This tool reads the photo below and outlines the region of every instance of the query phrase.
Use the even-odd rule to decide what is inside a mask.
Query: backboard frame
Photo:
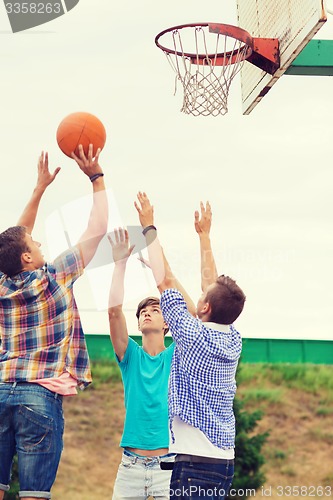
[[[249,114],[290,66],[294,60],[327,20],[324,5],[324,0],[271,0],[270,6],[266,0],[237,0],[237,14],[239,26],[247,31],[254,37],[280,38],[280,66],[273,75],[267,73],[245,61],[241,71],[241,78],[243,109],[243,114]]]

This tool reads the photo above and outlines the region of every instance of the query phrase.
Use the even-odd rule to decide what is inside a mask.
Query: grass
[[[333,408],[331,407],[323,406],[319,406],[316,411],[316,415],[323,416],[329,415],[333,415]]]
[[[237,378],[238,390],[236,396],[244,401],[245,408],[250,411],[260,410],[264,413],[254,433],[270,432],[263,449],[265,461],[263,468],[267,481],[264,486],[267,490],[271,487],[271,500],[278,500],[277,486],[300,486],[333,487],[332,458],[333,432],[333,392],[332,388],[333,366],[303,365],[291,365],[245,364],[241,363]],[[119,444],[122,432],[124,415],[123,390],[119,368],[115,360],[92,364],[94,383],[76,397],[64,399],[65,422],[65,446],[52,496],[53,500],[101,500],[105,498],[112,498],[112,490],[121,456]],[[320,498],[319,494],[310,498]],[[261,497],[259,489],[256,496]],[[307,500],[311,497],[301,497]]]
[[[316,439],[318,443],[322,441],[326,444],[328,444],[333,445],[333,432],[327,431],[323,429],[320,427],[315,427],[311,429],[310,428],[309,434],[310,438],[315,439]]]
[[[287,458],[288,454],[288,452],[278,449],[270,449],[267,454],[268,457],[273,461],[279,461],[284,460]]]
[[[285,364],[281,363],[273,364],[256,364],[240,363],[240,369],[237,374],[237,383],[239,386],[244,385],[255,380],[257,386],[253,391],[247,390],[248,399],[279,401],[283,396],[283,391],[276,389],[272,390],[260,387],[265,386],[268,384],[272,386],[282,386],[298,389],[315,394],[323,390],[328,392],[322,404],[331,403],[333,400],[333,365],[297,364]],[[92,370],[95,388],[100,384],[121,381],[121,373],[117,363],[113,360],[102,360],[92,363]]]
[[[290,478],[296,477],[297,475],[296,471],[295,470],[292,466],[284,466],[286,467],[282,467],[281,470],[282,474]]]
[[[297,364],[285,364],[281,363],[271,364],[252,364],[240,363],[241,369],[238,376],[238,384],[246,383],[255,378],[257,383],[266,385],[267,380],[273,385],[283,385],[289,388],[293,388],[316,394],[322,390],[332,391],[330,397],[333,397],[333,365]]]
[[[93,386],[96,390],[100,384],[103,384],[121,381],[121,373],[118,365],[115,360],[110,361],[106,360],[97,361],[92,363],[91,369],[93,378],[93,383],[92,388]]]
[[[261,388],[255,389],[249,388],[242,391],[242,399],[245,404],[251,401],[259,402],[260,401],[265,401],[268,403],[276,403],[282,400],[283,394],[283,390],[274,388],[270,389]]]
[[[290,486],[296,485],[307,486],[315,485],[319,492],[311,497],[320,498],[320,487],[331,487],[333,493],[332,455],[333,435],[333,366],[308,364],[302,365],[280,364],[249,364],[241,363],[237,376],[237,397],[241,398],[249,410],[262,410],[264,415],[257,428],[258,432],[269,432],[269,436],[263,450],[266,461],[263,468],[266,478],[265,487],[272,490],[271,499],[278,500],[277,485]]]
[[[333,472],[331,473],[330,473],[326,476],[324,477],[322,481],[324,486],[326,486],[333,485]]]

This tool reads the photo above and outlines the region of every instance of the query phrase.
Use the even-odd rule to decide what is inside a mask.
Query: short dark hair
[[[0,271],[9,276],[10,277],[22,272],[22,264],[21,257],[24,252],[29,252],[30,250],[25,240],[26,230],[25,226],[15,226],[9,228],[0,234]]]
[[[160,302],[159,298],[151,296],[149,297],[144,298],[146,299],[141,300],[137,307],[136,316],[139,321],[139,319],[141,310],[147,307],[147,306],[156,305],[160,306]],[[165,328],[164,331],[164,336],[169,330],[169,328]]]
[[[207,292],[206,301],[211,305],[211,312],[209,317],[209,321],[221,324],[232,324],[242,312],[246,298],[244,293],[234,280],[227,276],[222,275],[217,278],[215,284],[216,286]]]

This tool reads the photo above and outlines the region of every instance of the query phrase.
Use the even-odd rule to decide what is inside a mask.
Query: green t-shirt
[[[174,343],[154,357],[148,354],[130,337],[124,357],[121,363],[117,360],[121,370],[124,387],[124,400],[126,412],[123,435],[119,446],[152,450],[160,448],[167,448],[169,444],[168,413],[168,382],[172,357],[174,349]]]

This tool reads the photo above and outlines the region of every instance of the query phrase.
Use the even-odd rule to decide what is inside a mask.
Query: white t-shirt
[[[177,416],[175,416],[173,422],[173,431],[175,440],[174,444],[170,438],[169,453],[185,454],[221,459],[226,459],[230,460],[234,459],[234,449],[222,449],[214,446],[201,430],[184,422]]]

